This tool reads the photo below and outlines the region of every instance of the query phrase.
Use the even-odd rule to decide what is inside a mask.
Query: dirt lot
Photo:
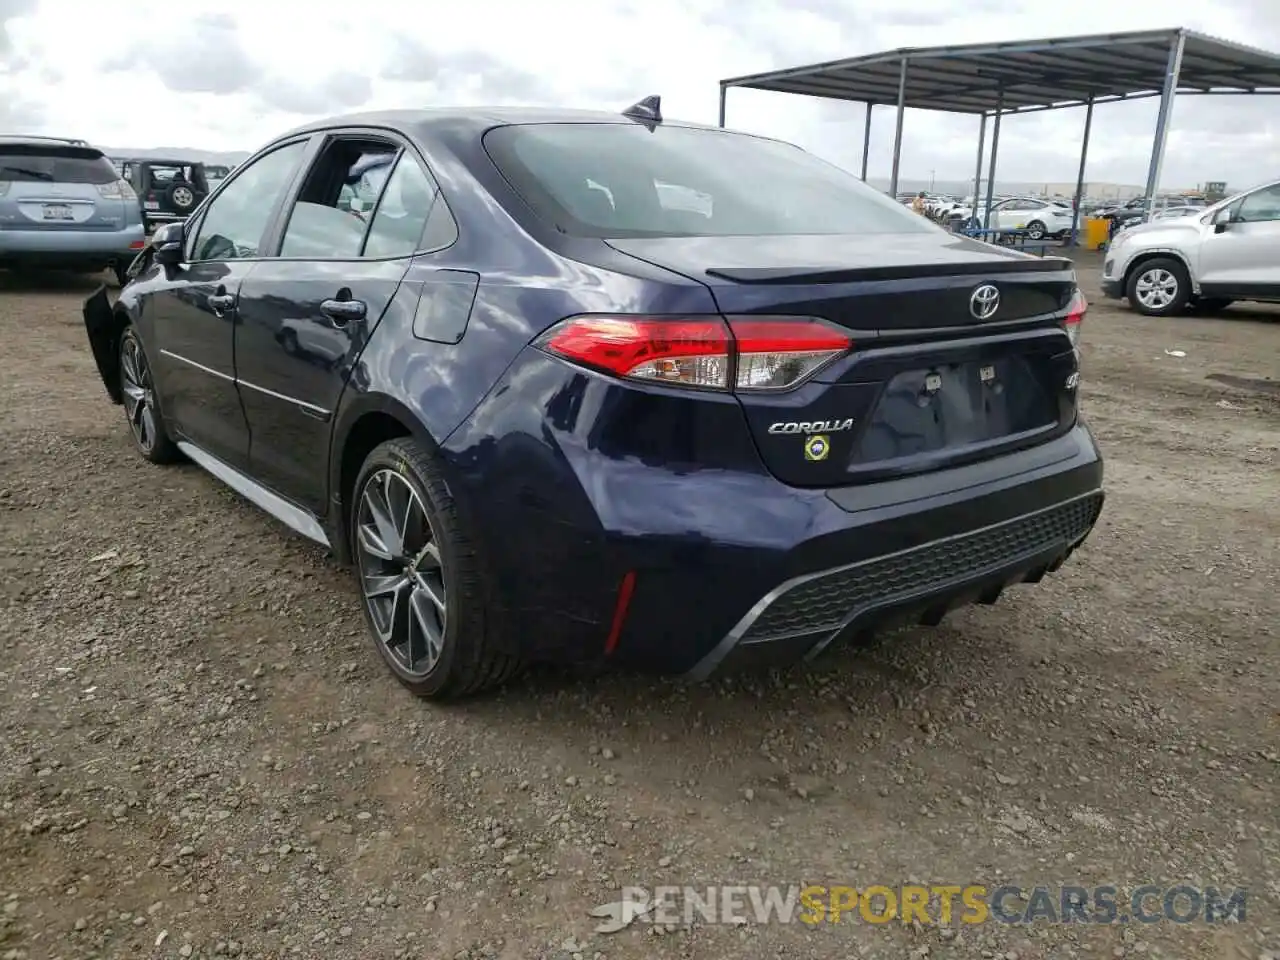
[[[0,959],[117,957],[530,958],[1170,957],[1267,957],[1280,943],[1280,311],[1235,307],[1218,317],[1155,322],[1096,301],[1086,326],[1086,410],[1107,454],[1109,499],[1098,531],[1061,574],[931,628],[903,632],[868,650],[842,650],[810,669],[694,687],[624,675],[580,682],[541,672],[491,698],[445,709],[414,701],[393,683],[365,641],[352,577],[193,467],[154,468],[133,454],[121,411],[108,403],[86,348],[77,308],[88,280],[22,281],[0,272],[0,726]],[[1193,884],[1248,888],[1245,922],[1229,924],[873,924],[847,917],[839,924],[658,925],[641,921],[614,935],[595,933],[590,908],[616,900],[624,885],[906,884]]]

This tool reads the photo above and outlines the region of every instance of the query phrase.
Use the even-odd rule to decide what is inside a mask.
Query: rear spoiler
[[[948,264],[928,263],[858,268],[796,267],[777,268],[769,267],[754,268],[714,267],[706,270],[706,275],[745,284],[815,284],[865,282],[975,275],[992,276],[1002,274],[1074,271],[1074,262],[1064,257],[1029,257],[1025,260],[1012,258],[999,263]]]

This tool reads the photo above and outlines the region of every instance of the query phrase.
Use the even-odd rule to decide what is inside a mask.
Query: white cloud
[[[660,92],[667,116],[714,123],[720,78],[891,48],[1180,26],[1280,50],[1280,5],[1273,0],[1222,0],[1211,7],[1186,0],[1129,3],[1077,0],[1070,5],[993,0],[960,5],[946,0],[642,0],[476,0],[440,6],[379,0],[346,3],[287,0],[240,2],[136,0],[108,14],[85,0],[0,0],[0,129],[78,136],[111,146],[249,150],[307,118],[357,109],[468,103],[524,103],[618,109],[648,93]],[[1280,163],[1280,103],[1276,98],[1184,98],[1177,103],[1164,171],[1168,187],[1222,179],[1241,186],[1272,175]],[[791,139],[852,170],[861,166],[862,106],[734,89],[729,94],[729,125]],[[1008,119],[1002,131],[1000,179],[1066,181],[1075,176],[1084,111],[1077,109]],[[1101,107],[1095,113],[1089,179],[1137,183],[1144,181],[1157,105],[1151,100]],[[972,177],[978,119],[908,111],[901,168],[905,179]],[[880,109],[872,126],[871,175],[889,175],[894,111]]]

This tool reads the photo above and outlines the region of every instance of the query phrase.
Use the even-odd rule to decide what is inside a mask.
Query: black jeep
[[[185,220],[195,209],[210,191],[204,164],[197,162],[178,160],[142,159],[129,159],[122,162],[121,177],[129,182],[138,196],[142,211],[143,222],[149,234],[158,225],[169,222]]]

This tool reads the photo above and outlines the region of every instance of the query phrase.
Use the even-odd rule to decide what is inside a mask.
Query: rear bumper
[[[1059,567],[1090,532],[1101,511],[1104,495],[1100,489],[1012,519],[853,564],[792,578],[762,597],[732,630],[688,672],[693,679],[703,679],[724,666],[787,662],[816,656],[837,638],[892,624],[939,622],[950,609],[972,602],[994,603],[1005,587],[1017,582],[1035,582]]]
[[[490,582],[487,609],[524,656],[536,660],[571,661],[612,660],[631,667],[703,678],[723,668],[765,661],[786,663],[818,652],[839,636],[903,618],[934,621],[953,605],[994,599],[1007,583],[1037,579],[1059,566],[1092,529],[1102,505],[1102,459],[1088,429],[1082,424],[1049,443],[965,467],[827,491],[786,486],[762,471],[701,469],[683,475],[567,445],[558,451],[522,442],[521,463],[508,462],[494,475],[506,479],[495,489],[462,474],[454,493],[483,552]],[[519,492],[501,489],[519,477]]]
[[[110,231],[53,231],[0,230],[0,263],[56,268],[61,267],[92,266],[102,267],[115,262],[129,262],[139,253],[146,239],[141,223],[120,230]]]

